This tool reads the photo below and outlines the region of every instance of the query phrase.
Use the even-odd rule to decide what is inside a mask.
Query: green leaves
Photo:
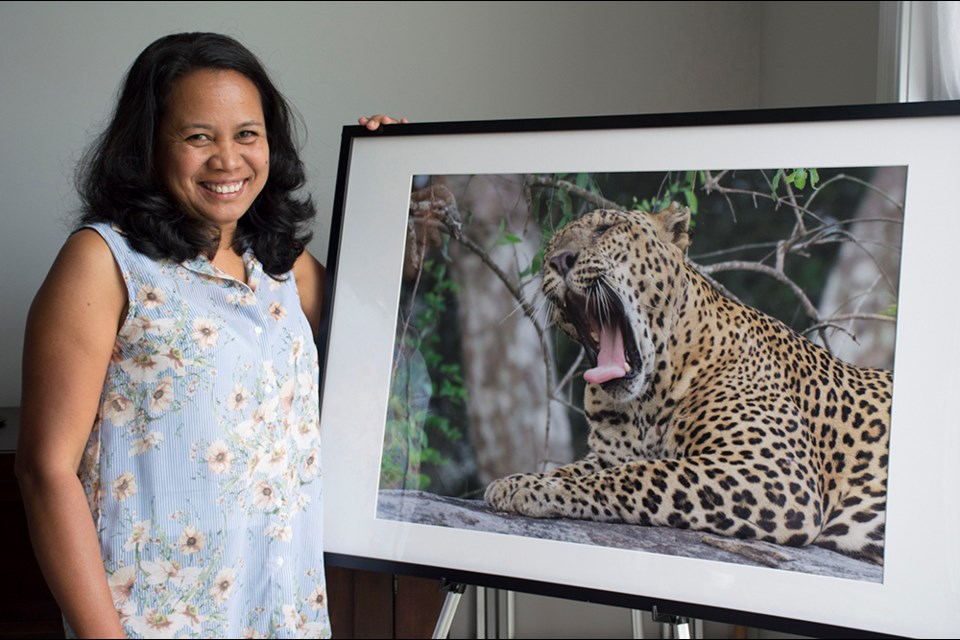
[[[697,181],[705,182],[705,174],[701,171],[687,171],[681,174],[668,173],[661,190],[655,197],[638,200],[634,195],[633,202],[634,208],[653,213],[659,212],[667,208],[673,201],[682,202],[690,208],[691,214],[695,215],[699,209],[699,202],[696,192]],[[691,227],[694,226],[694,220],[691,220]]]
[[[519,277],[522,278],[534,275],[540,272],[543,264],[544,255],[546,247],[542,246],[533,257],[530,264],[524,269],[519,272]]]
[[[495,246],[502,246],[512,244],[519,244],[523,242],[523,239],[506,230],[506,219],[501,218],[498,228],[498,234],[495,242]]]
[[[460,287],[450,276],[448,258],[428,258],[423,261],[416,302],[409,311],[413,314],[409,330],[403,328],[404,319],[399,320],[398,334],[404,337],[403,345],[395,360],[381,465],[381,486],[411,489],[427,489],[432,480],[424,465],[442,465],[449,462],[447,442],[460,440],[464,434],[446,417],[435,414],[435,403],[462,406],[466,403],[468,392],[464,383],[460,364],[445,350],[438,327],[453,310],[452,302]],[[501,235],[505,238],[512,235],[506,233],[501,224]]]
[[[803,190],[806,186],[809,179],[810,186],[815,189],[820,179],[818,170],[815,168],[796,168],[792,169],[778,169],[771,183],[772,192],[775,197],[781,180],[799,190]]]

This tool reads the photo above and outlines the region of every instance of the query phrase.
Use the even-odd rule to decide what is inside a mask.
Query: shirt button
[[[254,329],[254,330],[257,335],[259,335],[261,334],[263,330],[262,327],[258,326],[257,325]]]

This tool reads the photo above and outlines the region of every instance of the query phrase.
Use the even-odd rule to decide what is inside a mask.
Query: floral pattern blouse
[[[109,585],[124,627],[131,637],[329,637],[323,564],[317,351],[291,274],[279,281],[265,274],[251,251],[244,256],[247,284],[219,271],[203,256],[180,263],[152,260],[130,248],[120,231],[103,224],[92,226],[107,242],[121,270],[127,289],[129,308],[116,341],[102,393],[99,413],[79,468],[96,526]]]

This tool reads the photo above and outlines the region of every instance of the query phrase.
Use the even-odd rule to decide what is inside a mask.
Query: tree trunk
[[[906,177],[904,167],[882,167],[877,169],[872,181],[875,187],[889,198],[872,191],[864,197],[855,215],[857,221],[847,229],[857,241],[844,243],[829,277],[821,299],[819,311],[822,317],[887,313],[896,304],[898,295],[903,213],[902,206],[905,197]],[[835,355],[852,364],[888,369],[892,369],[896,327],[895,323],[866,319],[856,319],[833,323],[840,328],[828,330],[828,340]],[[877,222],[876,218],[886,218],[895,222]]]
[[[463,338],[464,380],[469,393],[468,410],[471,437],[477,458],[480,480],[484,483],[511,473],[540,470],[572,459],[570,427],[565,410],[559,405],[549,405],[548,374],[556,385],[552,359],[544,356],[541,340],[532,323],[508,289],[477,254],[454,242],[451,247],[453,277],[459,286],[459,320]],[[529,265],[540,244],[539,225],[531,221],[521,176],[446,176],[435,180],[447,186],[455,196],[464,223],[464,234],[490,253],[489,257],[512,281],[519,282],[518,272]],[[532,305],[538,294],[538,279],[522,293]],[[523,240],[496,245],[506,232]]]

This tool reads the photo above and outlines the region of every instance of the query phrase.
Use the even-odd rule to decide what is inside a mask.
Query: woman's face
[[[171,195],[188,213],[213,223],[220,229],[222,238],[227,242],[231,240],[238,220],[245,214],[264,187],[268,178],[269,149],[259,91],[247,77],[235,71],[204,69],[189,73],[177,81],[170,92],[167,110],[160,122],[156,143],[156,164],[160,179]]]

